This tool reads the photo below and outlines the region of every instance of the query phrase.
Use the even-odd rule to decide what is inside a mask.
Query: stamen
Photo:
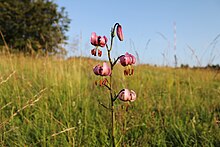
[[[98,49],[98,56],[101,57],[102,55],[102,51]]]

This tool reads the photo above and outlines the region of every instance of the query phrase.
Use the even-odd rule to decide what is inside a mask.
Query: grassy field
[[[107,89],[93,84],[101,78],[93,74],[92,69],[99,61],[86,58],[74,58],[66,61],[49,58],[42,58],[36,59],[22,56],[16,57],[0,56],[0,146],[83,146],[87,147],[96,146],[109,146],[110,138],[109,129],[111,124],[110,111],[99,104],[101,103],[108,106],[110,101]],[[135,71],[134,76],[124,76],[122,66],[116,66],[113,82],[116,91],[120,91],[123,88],[133,89],[137,94],[137,100],[129,104],[116,100],[116,121],[117,125],[116,134],[116,142],[118,146],[190,146],[220,146],[220,74],[216,71],[196,69],[175,69],[166,67],[152,67],[145,65],[138,65],[134,67]]]

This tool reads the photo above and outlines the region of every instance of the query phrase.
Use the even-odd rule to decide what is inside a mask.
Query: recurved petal
[[[91,40],[90,40],[92,45],[97,46],[98,46],[98,37],[95,32],[92,32],[91,36]]]
[[[111,74],[111,69],[105,61],[103,64],[103,69],[101,75],[104,76],[110,76]]]
[[[130,64],[135,64],[136,63],[136,59],[135,56],[131,55],[132,59],[132,63]]]
[[[136,100],[136,93],[132,90],[130,91],[131,99],[130,101],[132,102]]]
[[[105,46],[107,42],[107,39],[104,35],[103,37],[99,36],[98,35],[99,45],[99,46],[104,47]]]
[[[124,89],[120,91],[122,92],[119,93],[119,99],[123,101],[129,101],[131,97],[130,96],[130,91],[128,89]]]
[[[101,74],[103,70],[102,66],[98,65],[93,68],[93,72],[97,75],[101,75]]]

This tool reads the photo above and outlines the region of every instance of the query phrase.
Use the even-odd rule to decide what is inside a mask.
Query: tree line
[[[52,1],[48,0],[0,0],[0,49],[3,50],[3,46],[7,45],[11,52],[22,52],[26,54],[31,54],[35,53],[39,54],[66,54],[66,50],[62,46],[66,43],[67,37],[65,34],[66,31],[68,31],[70,20],[68,17],[68,14],[63,6],[59,11],[58,9],[58,5]]]
[[[193,66],[192,69],[209,69],[216,70],[220,70],[220,65],[218,64],[207,64],[207,65],[203,67],[199,66]],[[180,67],[183,68],[192,68],[187,64],[181,64]]]

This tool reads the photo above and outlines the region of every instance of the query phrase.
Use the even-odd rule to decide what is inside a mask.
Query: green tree
[[[12,51],[17,51],[27,53],[40,53],[65,54],[66,50],[62,46],[66,43],[67,37],[65,34],[69,27],[70,20],[66,11],[64,7],[61,8],[59,12],[58,5],[52,1],[48,0],[0,0],[0,30],[3,35],[0,39],[0,46],[4,44],[4,39]]]

